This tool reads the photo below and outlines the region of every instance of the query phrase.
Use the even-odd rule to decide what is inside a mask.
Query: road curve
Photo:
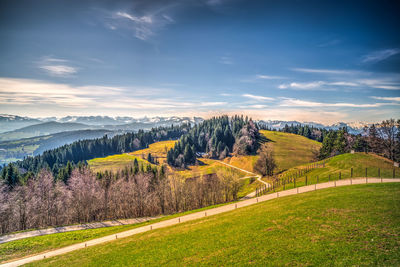
[[[252,176],[248,176],[240,178],[241,179],[249,178],[253,177],[257,177],[257,180],[261,183],[267,186],[267,187],[271,187],[272,186],[268,183],[262,180],[262,176],[255,173],[253,173],[249,171],[232,165],[224,162],[222,161],[216,160],[216,161],[229,167],[234,168],[246,173],[250,174]],[[253,192],[250,193],[241,199],[245,200],[243,199],[248,199],[254,197],[256,194],[255,190],[254,192]]]
[[[185,222],[194,220],[234,210],[243,207],[285,196],[293,195],[328,188],[342,186],[346,186],[358,184],[383,183],[400,182],[400,178],[393,179],[393,178],[388,179],[374,178],[359,178],[355,179],[341,180],[305,186],[265,195],[255,198],[249,199],[235,203],[203,211],[194,213],[180,217],[167,220],[145,226],[140,227],[130,230],[80,243],[69,246],[51,251],[42,253],[6,263],[2,264],[3,267],[18,266],[39,260],[63,254],[77,250],[115,240],[115,239],[122,238],[149,231],[156,229],[170,226]]]

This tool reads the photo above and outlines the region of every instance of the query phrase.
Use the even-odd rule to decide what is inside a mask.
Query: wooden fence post
[[[294,178],[294,188],[296,188],[296,178]]]
[[[351,168],[351,179],[353,176],[353,168]]]

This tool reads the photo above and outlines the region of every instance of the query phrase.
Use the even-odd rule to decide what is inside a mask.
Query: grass
[[[220,163],[217,161],[212,159],[202,158],[197,158],[200,163],[199,165],[187,166],[189,167],[185,170],[174,170],[175,173],[185,178],[204,175],[209,174],[217,173],[219,171],[227,171],[227,172],[236,174],[239,177],[243,177],[248,175],[248,174],[239,170],[230,167]]]
[[[176,266],[191,266],[206,265],[210,266],[233,265],[278,266],[291,265],[338,266],[367,265],[400,266],[400,184],[380,184],[358,185],[333,188],[281,198],[238,209],[230,212],[144,233],[40,261],[30,264],[32,266],[155,266],[161,265]]]
[[[145,222],[135,224],[116,226],[93,229],[82,230],[46,235],[17,240],[1,244],[0,245],[0,263],[7,261],[24,257],[30,255],[36,254],[47,251],[86,241],[132,229],[157,222],[178,217],[196,212],[205,210],[229,204],[231,203],[224,203],[203,208],[165,216],[161,218]]]
[[[223,160],[224,162],[251,172],[254,172],[254,166],[258,158],[258,155],[248,155],[244,156],[236,156],[228,157]]]
[[[280,172],[291,168],[300,165],[310,162],[315,161],[316,154],[319,150],[322,145],[321,143],[296,134],[286,133],[282,132],[261,130],[260,133],[270,140],[271,140],[270,144],[272,145],[273,153],[277,166],[276,172]]]
[[[252,192],[253,192],[257,189],[256,188],[261,186],[263,184],[256,180],[257,178],[255,177],[253,178],[242,179],[240,182],[241,182],[241,187],[238,193],[238,197],[240,198],[244,197]]]
[[[102,158],[96,158],[88,161],[88,164],[91,170],[95,172],[99,172],[110,171],[115,172],[123,169],[127,166],[129,166],[133,164],[135,158],[139,161],[137,162],[143,162],[147,164],[151,164],[148,161],[144,160],[140,157],[129,154],[116,154],[118,155],[113,155]]]
[[[347,179],[351,178],[351,168],[353,168],[353,177],[366,177],[365,169],[367,168],[367,177],[374,177],[393,178],[393,169],[395,169],[395,177],[400,177],[400,168],[394,167],[391,161],[371,153],[368,154],[364,153],[346,153],[328,159],[324,161],[317,162],[322,165],[325,161],[325,165],[311,170],[305,173],[299,173],[305,170],[307,166],[311,166],[313,164],[306,164],[292,168],[281,174],[280,178],[296,177],[297,172],[296,186],[301,186],[305,185],[307,175],[307,184],[313,184],[319,182],[324,182],[341,179]],[[295,184],[285,184],[285,189],[293,188]],[[279,186],[276,190],[282,190],[284,186]],[[271,183],[272,179],[264,179]],[[380,170],[380,176],[379,173],[379,168]]]
[[[164,163],[166,160],[166,158],[168,150],[172,149],[177,141],[175,140],[168,140],[166,141],[162,141],[154,143],[149,145],[149,148],[144,149],[136,151],[129,153],[129,154],[137,156],[143,158],[141,159],[146,159],[148,154],[151,153],[152,156],[158,158],[159,163]]]

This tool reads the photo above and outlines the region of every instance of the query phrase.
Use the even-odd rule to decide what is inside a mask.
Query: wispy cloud
[[[285,77],[279,76],[262,75],[256,75],[256,76],[257,79],[266,80],[282,79],[285,79]]]
[[[379,100],[389,101],[393,101],[400,102],[400,97],[383,97],[375,96],[371,96],[371,98]]]
[[[14,107],[19,106],[24,106],[25,108],[40,107],[45,111],[44,107],[47,106],[52,110],[67,109],[69,113],[87,109],[91,110],[104,109],[134,111],[148,114],[156,112],[164,114],[167,111],[173,110],[182,112],[195,109],[200,111],[204,109],[206,110],[212,107],[223,107],[229,103],[222,101],[200,101],[196,99],[184,100],[173,96],[177,94],[172,90],[163,88],[141,87],[121,87],[92,85],[82,86],[75,86],[67,84],[47,82],[38,80],[24,79],[0,78],[0,106],[10,105]],[[165,97],[166,93],[172,97],[170,98]]]
[[[51,57],[45,57],[38,63],[38,67],[43,70],[47,72],[50,76],[61,77],[67,77],[77,73],[78,69],[78,68],[68,65],[66,65],[70,62],[68,60]]]
[[[384,60],[400,53],[400,49],[398,48],[393,48],[391,49],[386,49],[372,52],[362,57],[362,62],[365,63],[376,63]]]
[[[242,96],[247,98],[259,101],[270,101],[274,100],[274,98],[262,96],[255,95],[249,94],[242,94]]]
[[[231,65],[234,64],[233,59],[231,57],[227,56],[222,56],[224,57],[220,57],[219,62],[219,63],[227,65]]]
[[[292,68],[293,71],[300,72],[309,73],[328,74],[347,75],[351,75],[364,73],[362,71],[352,70],[341,70],[323,69],[304,68]]]
[[[303,90],[320,89],[322,85],[325,85],[326,83],[322,81],[313,81],[315,82],[301,83],[293,82],[289,84],[282,84],[277,87],[280,89],[292,89]]]
[[[379,107],[387,105],[399,105],[395,103],[369,103],[363,104],[347,103],[343,102],[335,103],[331,103],[317,102],[304,100],[289,98],[284,98],[280,104],[280,106],[295,107],[340,107],[361,108],[370,108]]]

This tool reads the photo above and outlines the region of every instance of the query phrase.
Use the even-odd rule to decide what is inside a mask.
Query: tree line
[[[242,155],[254,153],[258,150],[260,136],[258,127],[250,118],[236,115],[230,118],[227,116],[214,117],[194,126],[190,131],[182,136],[172,149],[167,152],[167,161],[169,165],[176,167],[184,168],[188,165],[196,163],[196,159],[198,155],[203,155],[212,158],[217,158],[222,159],[226,157],[231,153],[241,154]]]
[[[186,179],[173,175],[168,178],[162,174],[160,168],[155,174],[153,171],[145,172],[122,171],[118,174],[104,173],[97,176],[85,167],[74,169],[67,184],[55,179],[50,171],[46,170],[41,171],[25,183],[16,185],[12,188],[0,180],[0,234],[29,229],[106,220],[111,220],[176,213],[226,202],[236,200],[240,185],[239,178],[233,172],[223,173],[201,177]]]
[[[41,155],[25,158],[24,160],[9,164],[2,169],[0,176],[3,180],[6,180],[8,185],[13,186],[20,180],[27,180],[42,169],[46,169],[50,170],[55,178],[60,179],[66,182],[73,169],[78,165],[85,164],[86,160],[110,155],[123,153],[147,148],[149,144],[156,142],[165,140],[178,139],[191,128],[190,124],[183,124],[178,126],[162,127],[154,128],[149,131],[140,130],[134,133],[128,133],[121,135],[117,135],[111,138],[106,135],[101,138],[77,141],[71,144],[62,146],[58,148],[46,151]]]
[[[356,135],[348,133],[347,128],[342,128],[336,131],[330,130],[324,138],[320,152],[320,158],[322,159],[339,154],[347,153],[353,150],[357,152],[372,152],[387,158],[393,161],[400,162],[400,120],[388,119],[390,120],[385,120],[379,123],[364,127],[363,133]]]

